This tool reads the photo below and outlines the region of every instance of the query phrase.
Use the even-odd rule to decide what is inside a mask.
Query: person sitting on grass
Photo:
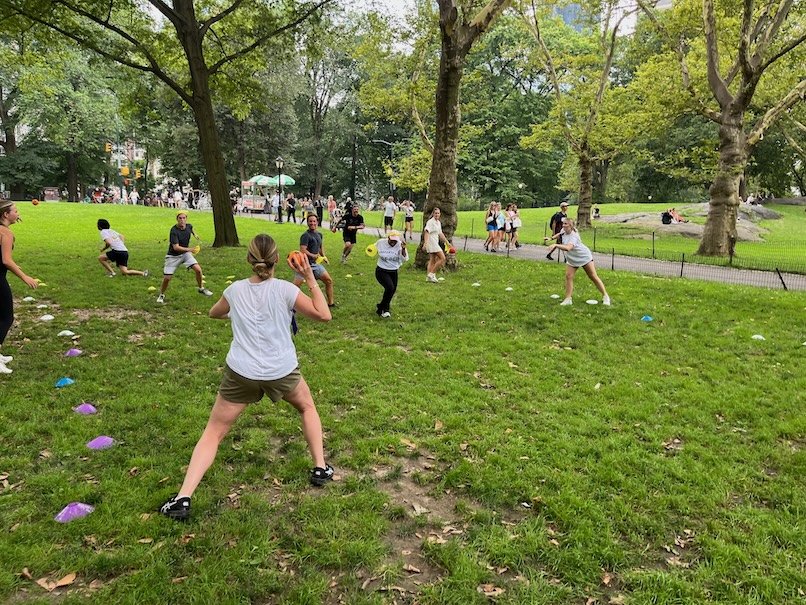
[[[106,271],[108,277],[114,277],[115,273],[110,263],[114,262],[123,276],[137,276],[148,277],[149,273],[148,269],[141,271],[128,269],[128,263],[129,253],[127,248],[124,244],[124,236],[110,228],[110,223],[105,219],[98,219],[97,226],[104,244],[101,248],[101,253],[98,258],[99,261]]]
[[[565,298],[559,305],[564,306],[571,305],[574,286],[574,278],[577,270],[581,266],[603,296],[603,305],[610,306],[611,301],[603,283],[597,275],[593,260],[593,256],[589,248],[583,244],[575,227],[573,219],[565,218],[562,223],[562,244],[554,243],[549,246],[549,254],[556,248],[566,252]],[[550,238],[544,238],[544,240],[558,239],[560,235],[556,234]]]
[[[326,322],[331,320],[331,312],[317,282],[307,256],[299,255],[299,261],[289,260],[290,269],[303,275],[313,297],[306,296],[297,286],[273,276],[279,257],[277,245],[269,235],[259,234],[249,243],[247,259],[252,268],[253,275],[230,285],[209,312],[211,319],[231,319],[233,337],[218,393],[206,427],[195,447],[180,491],[160,507],[159,512],[171,518],[184,521],[190,515],[192,495],[216,457],[219,446],[237,419],[250,404],[257,403],[267,394],[274,402],[284,399],[301,414],[302,429],[314,466],[309,475],[310,484],[321,487],[333,479],[334,469],[325,462],[321,422],[309,388],[300,371],[296,352],[289,326],[295,311],[310,319]]]

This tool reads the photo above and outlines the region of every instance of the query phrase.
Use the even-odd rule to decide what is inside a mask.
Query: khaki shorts
[[[271,380],[253,380],[242,376],[225,365],[224,374],[219,389],[219,395],[228,402],[246,404],[259,402],[265,394],[274,402],[279,401],[296,387],[302,378],[298,367],[282,378]]]

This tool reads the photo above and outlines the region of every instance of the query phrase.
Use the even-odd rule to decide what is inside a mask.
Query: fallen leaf
[[[36,584],[37,584],[44,589],[49,592],[53,591],[55,588],[55,583],[51,582],[45,577],[36,580]]]
[[[421,570],[414,566],[409,564],[405,564],[407,565],[404,565],[403,570],[413,574],[420,574]]]
[[[153,542],[153,538],[143,538],[138,540],[138,543],[147,544],[149,544]]]
[[[464,452],[465,451],[468,449],[469,445],[468,443],[461,443],[459,447],[460,451]]]
[[[608,600],[609,605],[624,605],[625,601],[625,597],[623,594],[619,594],[612,597]]]
[[[175,584],[176,584],[180,583],[184,581],[189,577],[187,576],[180,576],[182,577],[177,577],[172,579],[171,582]]]
[[[27,567],[24,567],[20,575],[26,579],[31,580],[33,579]]]
[[[70,573],[62,578],[56,582],[55,587],[62,587],[70,585],[76,580],[77,574],[75,573]]]
[[[560,542],[555,539],[551,539],[549,542],[554,545],[556,546],[560,546]]]
[[[444,424],[439,420],[436,420],[435,422],[434,429],[436,431],[440,431],[444,428]]]
[[[49,459],[52,455],[52,453],[48,450],[46,449],[39,452],[39,456],[44,459]]]
[[[140,515],[140,519],[143,521],[145,521],[151,518],[153,514],[151,513],[143,513]]]
[[[91,581],[88,587],[91,590],[95,590],[100,589],[103,585],[102,581],[97,579],[96,579],[92,581]]]
[[[518,368],[519,366],[511,362],[508,362],[509,367],[512,368]]]
[[[417,503],[412,503],[412,508],[413,506],[415,516],[419,516],[431,512],[425,507],[424,507]]]
[[[609,586],[612,580],[612,576],[608,573],[604,573],[602,577],[602,582],[605,586]]]
[[[405,445],[408,449],[413,450],[417,448],[417,445],[411,441],[405,438],[401,438],[400,441],[401,444]]]
[[[491,598],[497,597],[501,595],[505,592],[505,589],[496,586],[492,584],[482,584],[477,587],[477,591],[485,595],[486,597]]]
[[[129,469],[129,475],[131,476],[135,476],[139,474],[139,468],[137,467],[131,467],[133,468]]]
[[[594,387],[595,390],[599,390],[601,387],[601,383],[597,382]]]

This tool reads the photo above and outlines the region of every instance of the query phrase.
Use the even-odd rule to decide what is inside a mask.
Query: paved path
[[[684,263],[628,256],[594,253],[594,261],[599,271],[608,270],[625,271],[669,277],[678,277],[724,283],[755,286],[783,290],[785,282],[787,290],[806,291],[806,275],[787,273],[778,274],[774,271],[765,271],[725,267],[693,263]],[[508,252],[490,253],[484,250],[484,240],[466,237],[455,236],[454,243],[458,251],[495,255],[501,257],[523,258],[545,263],[555,262],[546,259],[546,246],[531,244],[523,244],[521,248]],[[383,236],[383,228],[367,227],[362,234]],[[268,220],[268,215],[255,214],[252,218]],[[414,241],[419,242],[420,233],[414,232]],[[329,223],[325,221],[322,228],[329,228]]]

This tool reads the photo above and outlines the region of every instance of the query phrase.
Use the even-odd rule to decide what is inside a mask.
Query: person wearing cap
[[[391,318],[390,305],[396,292],[398,281],[398,270],[409,258],[405,242],[398,231],[390,230],[386,237],[378,240],[375,245],[378,253],[378,258],[375,273],[376,279],[384,290],[383,296],[377,307],[376,313],[382,318]]]
[[[563,219],[567,218],[568,203],[564,201],[560,205],[560,210],[553,215],[550,220],[549,226],[552,231],[552,235],[550,239],[554,239],[558,244],[562,244],[562,233]],[[552,255],[553,248],[545,257],[549,260],[553,260]]]
[[[1,347],[14,321],[13,302],[12,293],[7,278],[7,272],[12,272],[31,288],[37,289],[39,281],[25,274],[19,266],[13,260],[12,253],[15,238],[9,227],[20,220],[19,212],[14,203],[9,201],[0,201],[0,345]],[[13,371],[5,365],[13,360],[12,356],[0,355],[0,374],[9,374]]]
[[[177,224],[172,227],[169,234],[169,247],[165,259],[163,272],[164,276],[157,302],[161,304],[165,302],[165,292],[177,269],[182,266],[192,269],[196,275],[197,284],[199,293],[205,296],[212,296],[212,292],[204,286],[202,270],[198,262],[193,255],[194,248],[189,247],[191,235],[200,243],[201,240],[194,230],[192,225],[187,222],[187,213],[179,212],[176,217]],[[198,249],[194,249],[197,254]]]

